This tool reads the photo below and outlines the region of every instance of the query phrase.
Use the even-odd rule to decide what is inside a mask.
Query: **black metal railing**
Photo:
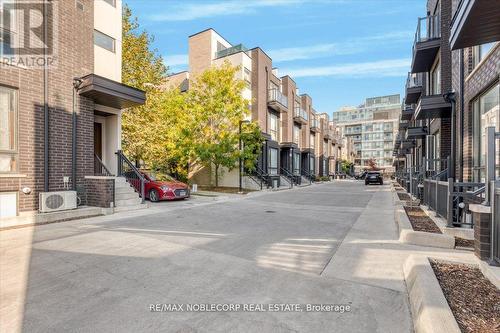
[[[127,181],[131,184],[135,191],[139,193],[143,204],[145,201],[145,184],[146,180],[144,176],[123,153],[124,152],[120,150],[116,152],[117,156],[118,165],[117,172],[117,176],[125,177]]]
[[[281,167],[280,170],[281,175],[286,179],[289,184],[289,187],[292,188],[293,188],[293,184],[295,181],[295,177],[290,171],[286,169]]]
[[[97,154],[94,154],[94,175],[99,176],[113,176],[111,172],[107,168]]]

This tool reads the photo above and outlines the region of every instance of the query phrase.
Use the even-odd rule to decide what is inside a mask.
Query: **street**
[[[336,181],[287,191],[254,193],[244,197],[234,197],[219,201],[206,200],[199,204],[162,205],[145,210],[39,226],[1,231],[1,285],[1,332],[27,331],[32,332],[106,331],[127,332],[150,331],[189,332],[412,332],[412,326],[404,283],[398,260],[393,260],[391,256],[397,246],[390,186],[367,186],[357,181]],[[239,304],[246,306],[236,311],[186,312],[186,304],[222,305]],[[317,304],[316,312],[283,307],[287,304]],[[326,310],[324,305],[341,305],[350,311]],[[165,308],[164,304],[181,304],[181,308],[169,307]],[[276,304],[275,311],[271,311],[270,304]]]

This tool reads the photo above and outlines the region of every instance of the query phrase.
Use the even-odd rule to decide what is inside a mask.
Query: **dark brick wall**
[[[490,258],[491,234],[490,230],[491,224],[491,215],[489,214],[473,212],[474,230],[474,252],[477,257],[483,260]]]
[[[93,72],[93,0],[83,0],[84,11],[77,9],[74,1],[58,1],[58,62],[57,67],[50,69],[48,77],[50,121],[49,125],[50,147],[49,166],[43,164],[44,149],[43,80],[43,70],[0,65],[0,84],[18,89],[18,111],[19,119],[18,134],[19,142],[18,173],[27,176],[20,178],[0,178],[0,191],[18,191],[26,185],[34,190],[30,195],[19,194],[19,211],[37,210],[38,206],[38,192],[43,191],[44,183],[43,173],[45,168],[49,168],[50,191],[63,189],[63,176],[71,176],[72,82],[73,78]],[[77,135],[78,139],[77,154],[77,185],[84,186],[84,175],[93,174],[93,101],[77,97]]]
[[[110,208],[112,202],[114,205],[114,179],[94,179],[86,178],[85,181],[85,185],[86,191],[85,193],[86,205],[106,208]]]

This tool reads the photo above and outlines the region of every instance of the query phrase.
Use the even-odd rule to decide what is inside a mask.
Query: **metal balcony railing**
[[[224,57],[240,52],[246,52],[249,50],[243,44],[239,44],[234,46],[215,52],[215,58],[219,58]]]
[[[307,121],[308,120],[308,116],[306,111],[299,106],[295,106],[294,111],[294,117],[298,117],[302,118]]]
[[[311,120],[310,125],[311,128],[319,128],[319,122],[317,118],[315,117],[314,116]]]
[[[269,90],[269,97],[268,95],[269,102],[277,102],[284,106],[284,107],[288,108],[288,101],[287,97],[282,94],[282,93],[277,89],[274,88]]]

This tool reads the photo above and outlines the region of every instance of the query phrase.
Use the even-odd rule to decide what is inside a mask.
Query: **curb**
[[[416,333],[461,333],[460,329],[449,306],[427,257],[426,256],[410,255],[403,265],[403,271],[408,293],[414,328]]]
[[[397,223],[399,230],[400,235],[399,240],[402,243],[424,246],[443,248],[453,249],[455,245],[455,238],[449,235],[440,234],[418,231],[413,230],[413,229],[406,213],[402,205],[395,207],[395,219]]]
[[[443,218],[436,216],[426,205],[421,205],[422,210],[429,216],[440,229],[443,233],[454,237],[458,237],[470,240],[474,240],[474,230],[468,228],[456,227],[452,228],[446,227],[446,222]]]

